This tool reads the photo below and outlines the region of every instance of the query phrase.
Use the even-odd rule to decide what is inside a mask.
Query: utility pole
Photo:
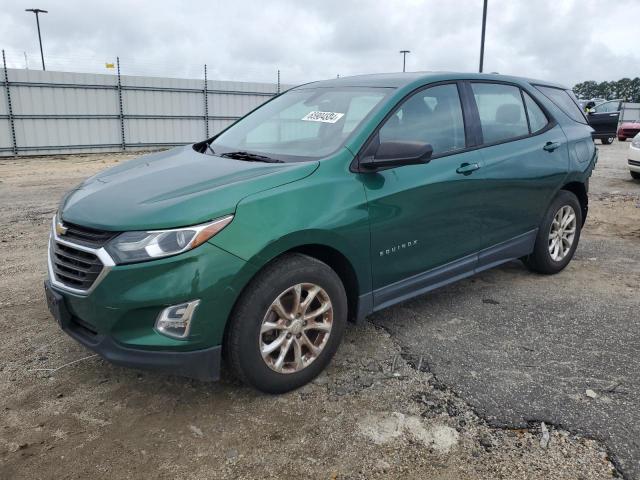
[[[411,52],[408,50],[401,50],[400,53],[403,54],[403,70],[401,71],[405,72],[406,70],[406,55]]]
[[[34,13],[36,17],[38,36],[40,48],[42,63],[42,67],[44,72],[46,70],[45,65],[43,51],[41,36],[39,21],[39,13],[48,13],[48,11],[35,8],[37,9],[25,9],[25,11]]]
[[[487,8],[488,0],[484,0],[483,11],[482,26],[481,41],[480,52],[479,69],[479,73],[483,73],[484,53],[485,38],[486,26]]]

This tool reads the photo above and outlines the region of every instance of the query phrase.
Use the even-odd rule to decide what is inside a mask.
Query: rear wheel
[[[640,180],[640,172],[630,171],[631,177],[636,180]]]
[[[618,137],[618,141],[623,142],[627,141],[626,140],[626,137],[622,136],[618,136],[617,139]]]
[[[580,204],[576,196],[569,191],[561,190],[551,204],[539,228],[533,253],[522,260],[533,271],[545,274],[555,274],[564,269],[572,259],[579,241],[582,223],[582,212]]]
[[[254,278],[242,295],[231,317],[224,345],[225,357],[229,365],[238,378],[257,389],[269,393],[282,393],[302,386],[318,375],[330,361],[339,346],[346,325],[347,315],[347,300],[345,290],[339,277],[329,266],[311,257],[300,254],[291,254],[282,257],[268,266]]]
[[[601,141],[602,144],[608,145],[614,142],[614,137],[612,136],[610,137],[602,138]]]

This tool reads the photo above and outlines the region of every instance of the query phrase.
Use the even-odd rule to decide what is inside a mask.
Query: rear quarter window
[[[572,92],[559,88],[537,85],[534,87],[541,92],[568,116],[575,121],[584,124],[589,124],[581,109],[572,97]]]
[[[532,134],[538,132],[546,127],[549,122],[545,114],[542,110],[529,94],[523,91],[523,98],[524,96],[530,126],[530,130]]]

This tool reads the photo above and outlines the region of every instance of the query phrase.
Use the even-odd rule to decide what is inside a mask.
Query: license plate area
[[[62,327],[68,323],[70,315],[65,305],[63,296],[53,290],[48,282],[44,283],[45,296],[48,309],[58,325]]]

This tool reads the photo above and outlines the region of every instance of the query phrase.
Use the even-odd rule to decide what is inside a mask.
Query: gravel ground
[[[228,378],[214,384],[119,368],[103,361],[59,331],[46,310],[42,292],[49,222],[61,195],[85,177],[133,156],[109,154],[24,158],[0,160],[0,478],[276,478],[284,476],[314,478],[434,478],[438,479],[513,478],[597,479],[621,475],[640,479],[638,392],[638,280],[640,276],[640,184],[631,183],[624,168],[625,145],[616,143],[601,147],[601,159],[592,182],[592,208],[575,261],[561,274],[551,278],[532,275],[517,262],[381,312],[362,325],[350,327],[340,351],[326,373],[301,390],[277,397],[258,394]]]

